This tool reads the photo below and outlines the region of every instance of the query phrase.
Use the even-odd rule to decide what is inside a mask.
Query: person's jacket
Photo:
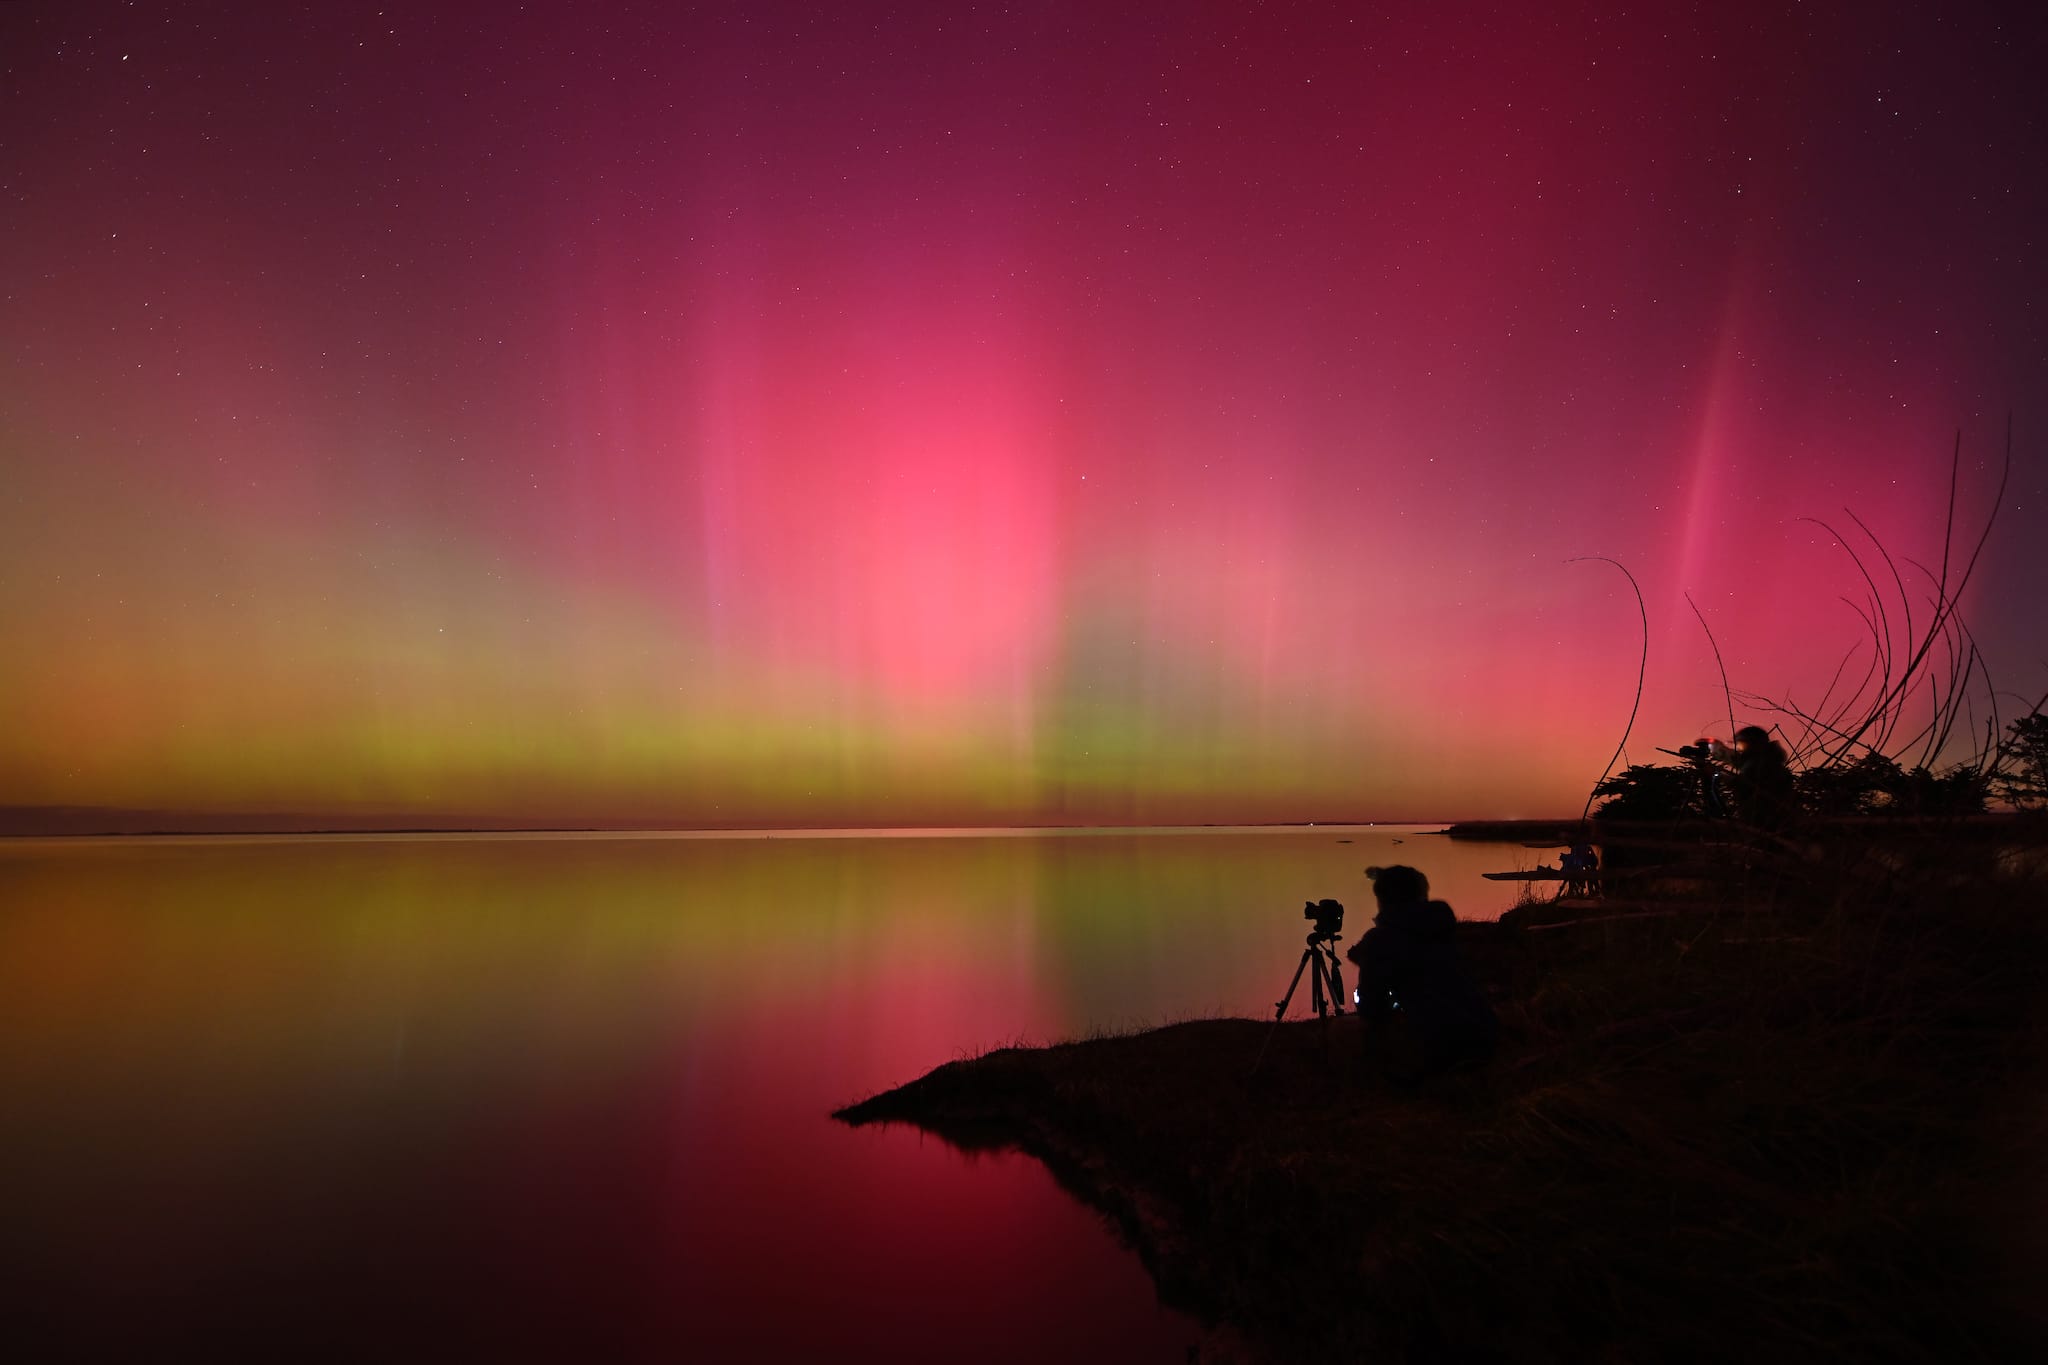
[[[1494,1020],[1492,1009],[1465,971],[1456,947],[1456,918],[1449,904],[1439,900],[1381,907],[1373,926],[1347,954],[1359,969],[1360,1011],[1369,1017],[1382,1016],[1398,1008],[1414,1023],[1427,1030],[1491,1030]]]
[[[1792,811],[1795,780],[1781,749],[1774,745],[1752,751],[1737,763],[1731,783],[1736,801],[1736,813],[1743,821],[1773,830],[1783,824]]]

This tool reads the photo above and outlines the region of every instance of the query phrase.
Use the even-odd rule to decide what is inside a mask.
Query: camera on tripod
[[[1680,746],[1674,753],[1678,756],[1695,763],[1706,763],[1712,758],[1713,740],[1703,739],[1692,745]]]
[[[1346,1004],[1353,999],[1345,993],[1339,961],[1333,945],[1342,930],[1344,908],[1340,902],[1328,898],[1304,903],[1303,917],[1315,923],[1286,992],[1275,1007],[1274,1020],[1276,1027],[1283,1018],[1305,971],[1310,974],[1310,1005],[1314,1014],[1321,1020],[1344,1016]],[[1257,1075],[1272,1037],[1270,1030],[1251,1074]]]
[[[1317,938],[1334,938],[1340,935],[1343,927],[1344,906],[1336,900],[1328,898],[1318,901],[1304,903],[1303,917],[1314,921],[1313,936]]]

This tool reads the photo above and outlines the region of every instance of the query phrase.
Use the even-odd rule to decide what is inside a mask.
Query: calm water
[[[1300,954],[1303,899],[1333,895],[1351,907],[1354,934],[1371,912],[1366,863],[1414,861],[1466,918],[1492,918],[1517,890],[1476,874],[1539,861],[1532,850],[1463,844],[1383,826],[1373,830],[852,837],[450,837],[0,842],[0,1182],[4,1182],[6,1334],[92,1356],[259,1353],[281,1358],[407,1359],[458,1352],[502,1359],[1180,1361],[1197,1329],[1159,1305],[1138,1262],[1027,1158],[965,1156],[909,1130],[845,1130],[829,1110],[988,1046],[1210,1014],[1267,1015]]]

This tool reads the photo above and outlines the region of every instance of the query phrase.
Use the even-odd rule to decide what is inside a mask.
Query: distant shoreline
[[[738,838],[749,837],[953,837],[1096,833],[1179,833],[1389,829],[1410,832],[1449,833],[1453,821],[1306,821],[1115,824],[1092,823],[971,825],[903,824],[861,826],[811,825],[702,827],[649,825],[527,826],[477,824],[417,825],[344,825],[252,824],[211,827],[112,823],[58,828],[14,825],[0,828],[0,840],[195,838],[252,839],[263,838],[578,835],[582,836]]]
[[[167,813],[86,808],[0,808],[0,845],[13,841],[80,839],[265,838],[568,835],[605,837],[794,838],[1018,836],[1095,833],[1212,833],[1390,829],[1477,842],[1568,844],[1588,836],[1596,845],[1611,835],[1638,836],[1675,830],[1670,822],[1607,822],[1575,818],[1446,820],[1412,819],[1146,823],[943,824],[670,826],[666,825],[515,825],[484,822],[427,824],[328,824],[297,817],[220,816],[221,823],[163,823]],[[2023,813],[1995,811],[1963,817],[1942,817],[1932,821],[1957,834],[2000,830],[2027,820]],[[1913,816],[1834,817],[1808,823],[1835,829],[1916,822]]]

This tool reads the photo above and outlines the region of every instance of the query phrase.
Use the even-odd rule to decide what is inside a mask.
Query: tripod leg
[[[1314,954],[1314,948],[1305,950],[1285,993],[1276,1006],[1273,1028],[1268,1030],[1249,1078],[1254,1078],[1258,1075],[1267,1051],[1296,989],[1304,969],[1308,967]]]
[[[1341,989],[1336,980],[1334,958],[1328,946],[1323,944],[1317,951],[1317,959],[1313,967],[1315,976],[1313,997],[1319,1022],[1318,1033],[1322,1061],[1326,1070],[1330,1064],[1329,1022],[1332,1015],[1342,1016],[1342,1008],[1338,993]]]
[[[1326,961],[1331,993],[1334,1003],[1334,1012],[1340,1016],[1346,1012],[1346,1005],[1349,1001],[1344,989],[1341,965],[1332,954]]]
[[[1308,967],[1313,950],[1307,950],[1299,963],[1283,997],[1276,1005],[1275,1021],[1278,1022],[1283,1016],[1299,983],[1304,968]]]

